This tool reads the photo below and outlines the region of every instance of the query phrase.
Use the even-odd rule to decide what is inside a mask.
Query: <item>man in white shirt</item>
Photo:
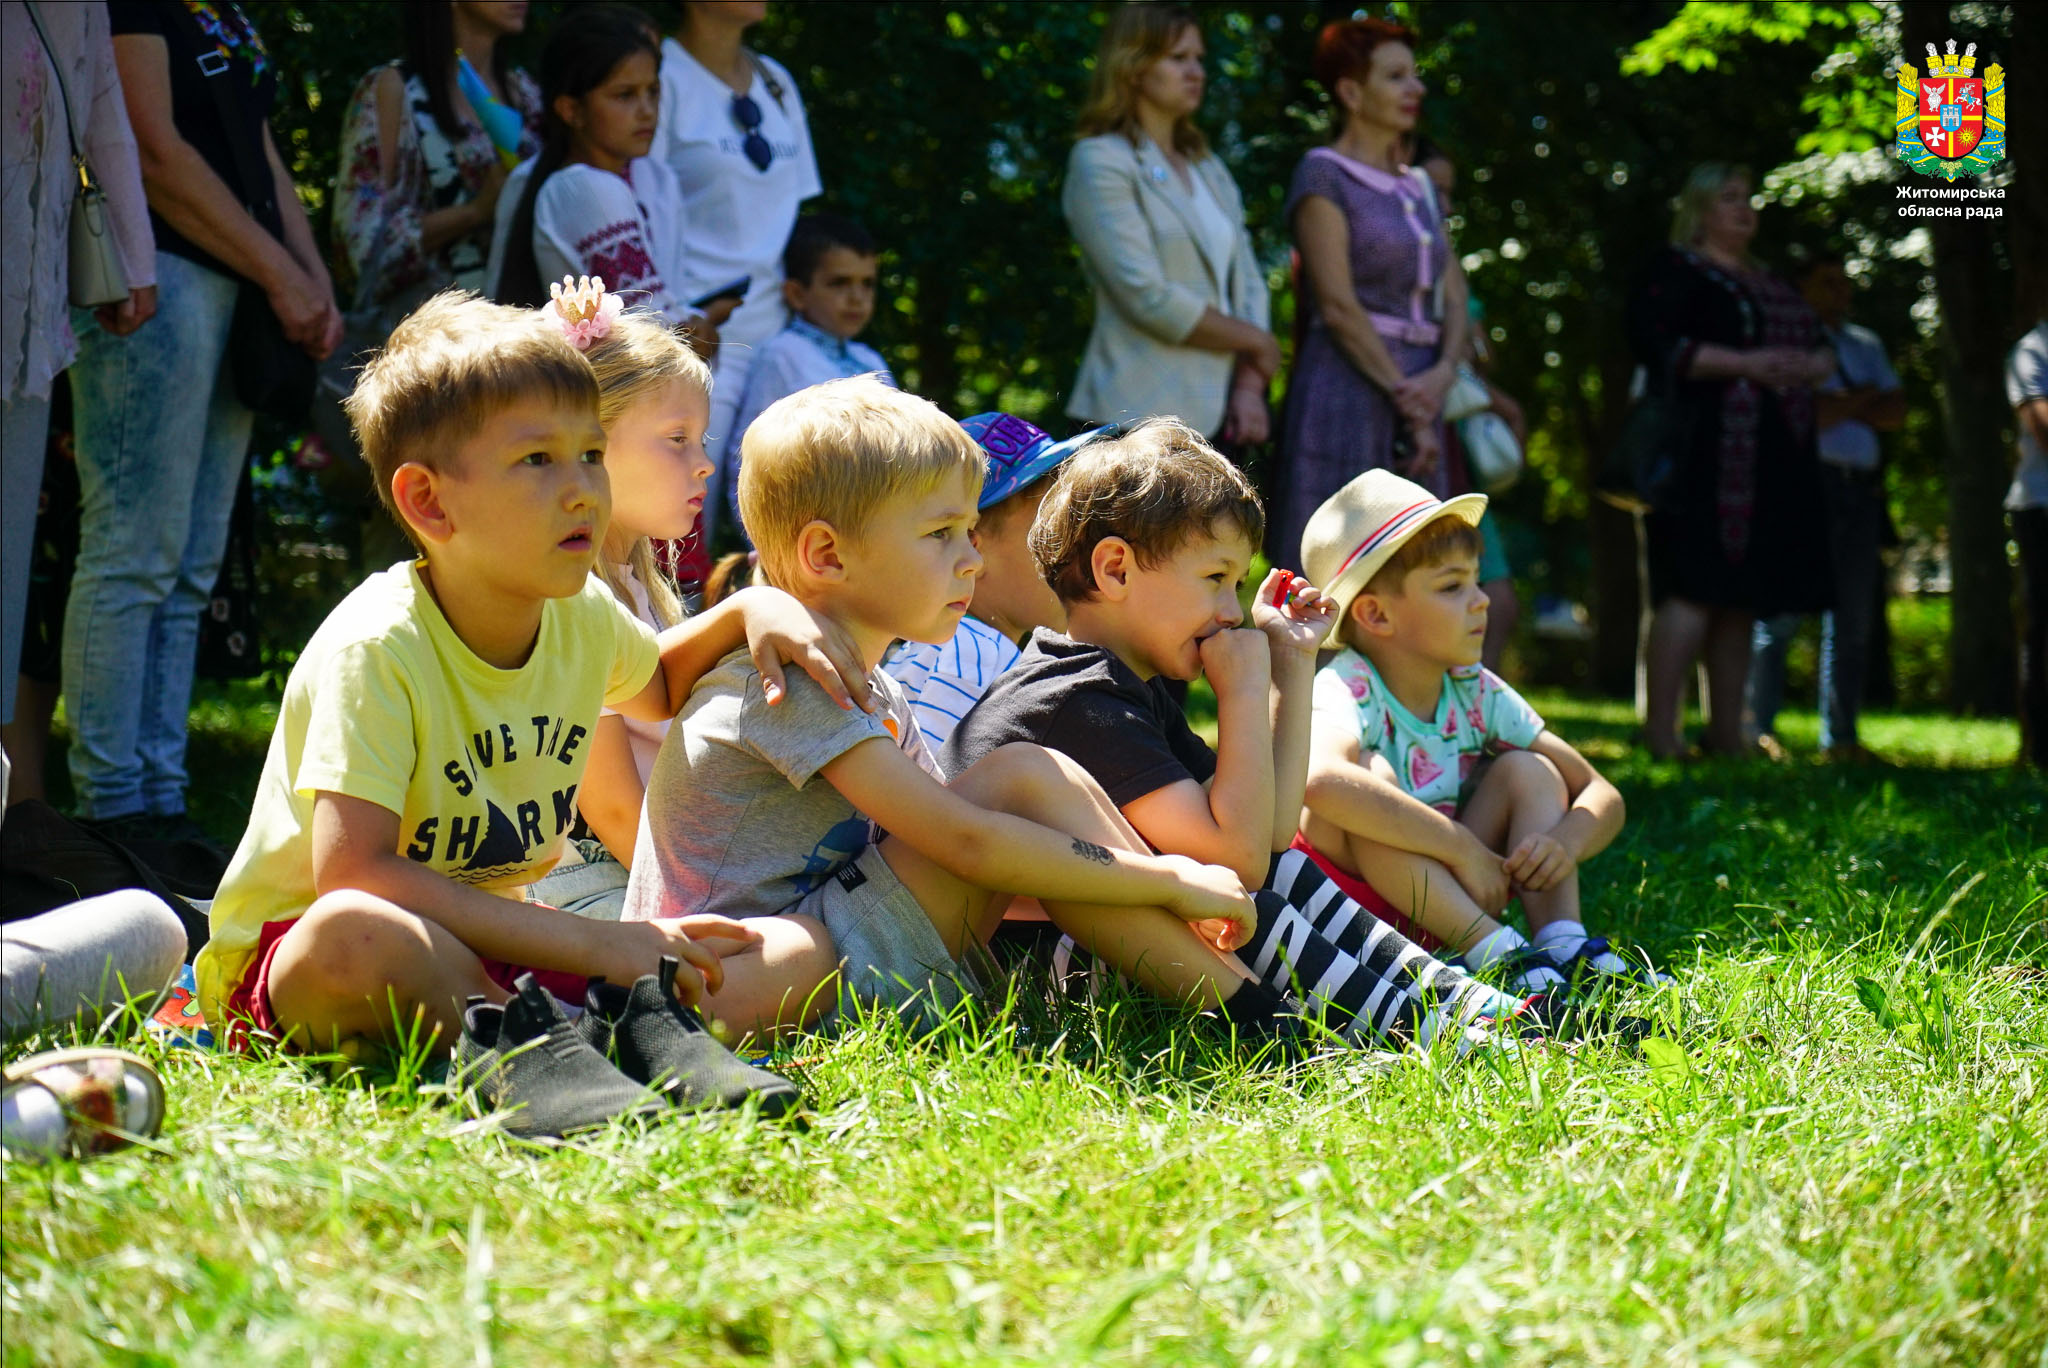
[[[1820,675],[1821,747],[1828,758],[1865,763],[1873,757],[1859,742],[1856,729],[1877,613],[1881,610],[1882,550],[1887,521],[1879,434],[1903,426],[1907,402],[1878,335],[1847,320],[1854,294],[1839,255],[1819,254],[1807,260],[1796,278],[1838,360],[1836,371],[1816,394],[1826,531],[1831,547],[1838,606],[1823,617]],[[1758,621],[1749,691],[1755,726],[1762,736],[1771,737],[1784,691],[1786,653],[1800,621],[1796,614]]]

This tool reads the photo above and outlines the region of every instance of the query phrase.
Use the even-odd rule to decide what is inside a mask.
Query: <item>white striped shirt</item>
[[[980,699],[990,684],[1020,658],[1020,647],[993,628],[970,615],[964,616],[953,638],[942,645],[899,642],[885,655],[882,668],[900,683],[911,700],[920,730],[934,754],[945,744],[957,724]]]

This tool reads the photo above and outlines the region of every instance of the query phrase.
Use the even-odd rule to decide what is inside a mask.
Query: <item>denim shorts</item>
[[[599,841],[587,840],[576,843],[582,863],[558,866],[529,888],[530,900],[595,920],[618,921],[622,917],[630,869],[617,861]]]
[[[953,958],[920,904],[894,873],[875,845],[868,845],[861,854],[787,911],[816,918],[824,924],[842,961],[837,1008],[842,1014],[856,1005],[893,1010],[922,1034],[936,1029],[961,1002],[982,996],[982,976]]]

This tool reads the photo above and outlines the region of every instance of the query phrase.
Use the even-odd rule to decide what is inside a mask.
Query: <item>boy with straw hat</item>
[[[1669,982],[1637,955],[1627,959],[1582,925],[1578,867],[1612,842],[1624,823],[1621,795],[1514,690],[1480,663],[1489,606],[1477,576],[1485,496],[1471,493],[1445,502],[1387,470],[1375,468],[1352,481],[1315,511],[1303,535],[1303,572],[1334,600],[1338,610],[1324,646],[1339,652],[1315,677],[1306,821],[1298,844],[1341,883],[1369,883],[1425,932],[1461,952],[1473,970],[1540,991],[1561,987]],[[1518,896],[1533,933],[1533,944],[1496,918]]]

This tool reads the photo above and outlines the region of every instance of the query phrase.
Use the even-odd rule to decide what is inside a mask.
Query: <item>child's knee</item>
[[[1562,775],[1555,764],[1546,757],[1533,751],[1518,750],[1504,752],[1493,760],[1493,773],[1502,782],[1512,785],[1518,793],[1533,797],[1555,797],[1561,800],[1567,796],[1567,788]]]
[[[1020,807],[1036,807],[1050,800],[1085,793],[1093,784],[1085,770],[1068,757],[1031,742],[1012,742],[992,750],[949,785],[981,806],[1014,812]]]
[[[432,960],[433,942],[420,918],[382,899],[354,890],[342,890],[319,898],[280,943],[271,983],[332,1001],[374,996]]]

